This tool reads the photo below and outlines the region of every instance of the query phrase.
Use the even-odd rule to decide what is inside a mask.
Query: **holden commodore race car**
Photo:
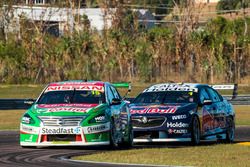
[[[130,112],[132,116],[132,122],[134,133],[134,142],[159,142],[182,141],[191,142],[195,145],[199,144],[201,139],[208,140],[215,140],[219,139],[228,142],[233,142],[235,133],[235,114],[232,105],[215,90],[211,86],[203,84],[190,84],[165,83],[151,86],[138,95],[130,105]],[[222,89],[231,88],[231,85],[217,85],[217,87]]]
[[[47,85],[39,97],[29,109],[24,114],[21,119],[20,128],[20,144],[22,147],[37,146],[73,146],[96,145],[126,146],[131,146],[133,141],[133,132],[131,122],[131,118],[128,107],[128,103],[122,99],[115,87],[127,87],[130,85],[126,83],[116,84],[112,84],[105,82],[93,81],[89,82],[79,81],[67,81],[61,82],[51,83]]]

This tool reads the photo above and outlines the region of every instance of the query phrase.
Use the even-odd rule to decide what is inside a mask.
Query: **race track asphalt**
[[[34,149],[26,148],[21,148],[19,145],[19,131],[0,131],[0,167],[35,167],[33,166],[40,167],[54,167],[52,166],[61,167],[97,167],[103,167],[122,166],[120,165],[102,164],[98,164],[78,162],[75,162],[64,160],[72,156],[79,155],[93,154],[98,152],[109,151],[109,147],[55,147]],[[250,126],[241,126],[236,128],[236,142],[250,141]],[[161,144],[136,145],[135,147],[136,149],[140,148],[155,147],[185,147],[189,146],[185,144],[181,144]]]

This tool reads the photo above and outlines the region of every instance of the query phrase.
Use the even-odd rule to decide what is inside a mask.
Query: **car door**
[[[212,110],[214,118],[214,133],[218,133],[222,132],[226,125],[226,120],[225,109],[226,107],[224,103],[223,102],[223,98],[213,89],[209,87],[207,89],[211,98],[213,102],[213,110]]]
[[[212,134],[212,133],[214,129],[214,120],[213,109],[212,111],[213,106],[211,102],[211,104],[207,103],[204,102],[207,101],[212,101],[205,87],[204,87],[200,89],[199,93],[199,97],[200,103],[202,107],[201,106],[202,114],[202,133],[203,135],[207,135]]]

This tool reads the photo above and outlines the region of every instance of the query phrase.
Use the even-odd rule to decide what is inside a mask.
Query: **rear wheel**
[[[234,141],[235,133],[235,123],[232,117],[228,117],[226,121],[227,123],[226,137],[224,141],[224,142],[228,143],[232,143]]]
[[[198,145],[200,142],[200,126],[198,118],[195,116],[192,121],[191,126],[191,141],[192,145]]]

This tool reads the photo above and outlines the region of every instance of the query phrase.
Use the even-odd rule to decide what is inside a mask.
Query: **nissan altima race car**
[[[123,87],[128,87],[127,83],[115,85],[105,82],[100,82],[68,81],[63,82],[51,83],[45,87],[45,88],[39,97],[21,118],[20,129],[20,144],[22,147],[35,146],[73,146],[96,145],[127,146],[131,146],[133,141],[133,132],[131,122],[131,117],[129,111],[127,102],[123,100],[114,86]]]
[[[201,139],[208,140],[222,140],[226,142],[233,142],[235,133],[235,114],[232,105],[215,90],[211,86],[203,84],[189,84],[165,83],[151,86],[138,95],[130,105],[130,112],[132,116],[132,122],[134,133],[134,142],[158,142],[181,141],[188,141],[193,143],[194,145],[199,144]],[[227,86],[217,86],[217,88],[227,88]]]

